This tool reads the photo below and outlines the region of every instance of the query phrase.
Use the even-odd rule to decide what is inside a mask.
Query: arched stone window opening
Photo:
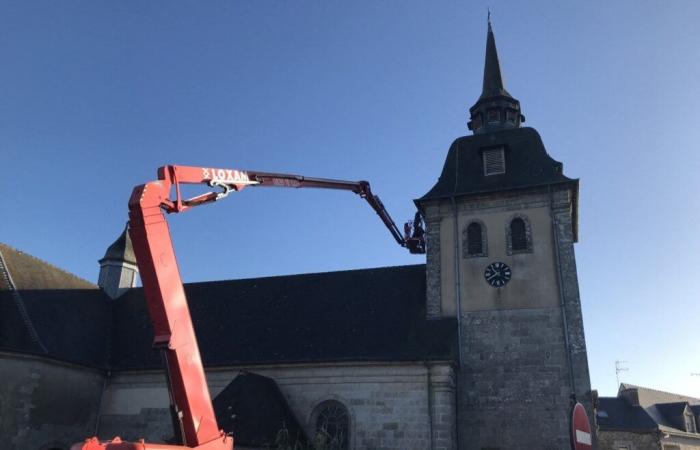
[[[349,450],[350,417],[347,410],[343,404],[335,400],[327,400],[317,406],[314,416],[315,435],[313,438],[314,445],[327,450]]]
[[[483,257],[487,256],[487,250],[486,227],[479,221],[474,220],[463,230],[462,235],[462,248],[463,258]]]
[[[507,252],[510,255],[518,253],[530,253],[533,251],[532,242],[532,234],[529,220],[526,216],[519,214],[514,216],[506,226]]]

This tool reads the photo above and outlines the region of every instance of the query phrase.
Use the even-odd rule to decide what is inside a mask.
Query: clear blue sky
[[[540,131],[550,155],[564,163],[566,175],[581,178],[580,241],[576,249],[593,386],[606,396],[616,392],[614,360],[629,360],[623,381],[700,396],[700,360],[698,354],[700,219],[699,209],[700,123],[700,3],[693,1],[539,2],[393,1],[288,1],[0,2],[0,240],[95,282],[100,257],[124,226],[131,187],[154,178],[156,167],[168,163],[294,172],[315,176],[370,180],[397,222],[413,217],[413,202],[435,183],[452,139],[466,134],[467,111],[480,93],[485,43],[487,6],[491,6],[498,48],[508,90],[520,100],[529,125]],[[417,263],[425,260],[402,252],[367,206],[349,193],[249,189],[218,204],[170,219],[184,280],[197,281]]]

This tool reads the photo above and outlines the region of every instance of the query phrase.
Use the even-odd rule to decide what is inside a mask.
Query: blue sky
[[[467,110],[480,94],[486,31],[486,8],[490,6],[507,89],[520,100],[528,125],[538,129],[551,156],[563,162],[566,175],[581,178],[580,241],[576,249],[593,387],[610,396],[616,391],[614,360],[629,360],[621,380],[700,397],[698,345],[700,249],[698,179],[700,167],[699,2],[616,1],[612,2],[302,1],[0,2],[0,13],[0,240],[93,281],[97,279],[98,259],[124,226],[131,187],[154,178],[156,167],[169,163],[292,172],[315,176],[369,180],[397,222],[413,217],[413,202],[435,183],[452,139],[466,134]],[[170,219],[184,280],[194,281],[419,263],[425,258],[407,255],[393,241],[371,210],[351,194],[340,192],[249,189],[215,205]]]

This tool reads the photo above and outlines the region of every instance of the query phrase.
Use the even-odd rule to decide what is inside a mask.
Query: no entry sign
[[[576,403],[573,409],[572,416],[572,448],[575,450],[592,450],[592,438],[590,424],[585,409],[581,403]]]

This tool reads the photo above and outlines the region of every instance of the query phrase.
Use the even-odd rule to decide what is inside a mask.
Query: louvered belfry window
[[[497,147],[499,148],[488,149],[483,151],[483,158],[484,174],[485,176],[501,174],[505,173],[505,162],[504,147]]]
[[[527,241],[526,226],[524,221],[520,218],[516,218],[511,221],[510,227],[511,229],[511,247],[513,251],[526,250],[528,249]]]
[[[478,223],[472,222],[467,228],[467,241],[468,255],[479,255],[483,253],[482,238],[482,231],[481,227]]]

